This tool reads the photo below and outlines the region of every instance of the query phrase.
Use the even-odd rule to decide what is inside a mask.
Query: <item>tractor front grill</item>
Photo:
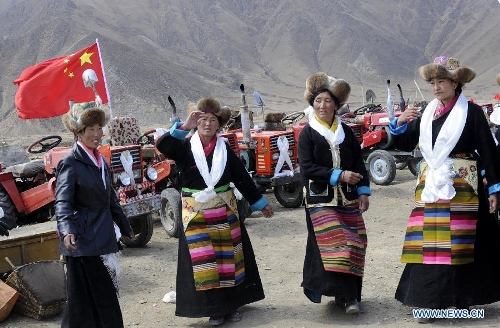
[[[111,159],[111,169],[114,173],[115,172],[123,171],[123,165],[120,159],[120,158],[122,151],[118,151],[116,152],[112,152]],[[141,163],[140,148],[136,148],[134,149],[125,149],[129,152],[133,159],[133,168],[137,165],[141,166]]]
[[[280,136],[274,136],[270,138],[270,150],[273,150],[278,149],[277,142],[279,137],[282,137]],[[290,133],[285,135],[286,139],[287,138],[289,144],[289,148],[291,148],[295,146],[295,142],[294,138],[293,133]]]

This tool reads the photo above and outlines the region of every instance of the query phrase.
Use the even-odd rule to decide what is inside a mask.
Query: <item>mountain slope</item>
[[[3,124],[0,128],[0,136],[50,133],[64,130],[59,118],[23,121],[19,119],[13,103],[17,87],[11,83],[24,68],[47,59],[71,53],[88,45],[99,39],[113,111],[115,116],[134,115],[144,126],[159,125],[168,126],[169,106],[166,97],[171,94],[184,118],[184,109],[188,102],[209,95],[217,97],[225,104],[236,107],[240,105],[239,84],[244,83],[248,93],[258,90],[263,95],[268,111],[285,111],[300,110],[306,106],[302,96],[306,77],[311,73],[321,71],[346,79],[353,88],[350,101],[354,106],[360,105],[368,88],[375,91],[379,102],[386,102],[385,80],[401,84],[407,97],[420,98],[414,80],[418,83],[426,98],[431,98],[424,81],[415,73],[418,67],[443,54],[456,56],[463,65],[473,67],[478,75],[465,92],[468,97],[490,102],[498,89],[494,79],[500,71],[500,34],[496,32],[495,25],[500,15],[500,6],[497,0],[459,1],[436,1],[424,0],[408,2],[345,0],[282,1],[274,0],[169,1],[93,0],[5,0],[0,3],[0,115]]]

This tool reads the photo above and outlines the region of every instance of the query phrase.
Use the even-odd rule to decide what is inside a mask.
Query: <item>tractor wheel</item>
[[[394,179],[396,174],[396,164],[392,155],[387,152],[383,150],[375,150],[368,156],[367,160],[369,168],[369,172],[371,181],[378,185],[387,185],[391,183]]]
[[[152,214],[146,214],[128,219],[130,223],[134,232],[135,236],[133,239],[121,237],[121,242],[128,247],[136,248],[140,247],[144,247],[151,239],[153,231],[153,223]]]
[[[16,225],[17,221],[16,214],[16,209],[9,195],[4,188],[0,185],[0,207],[3,211],[3,216],[2,221],[8,225],[10,230],[17,226]]]
[[[386,131],[386,139],[381,140],[378,144],[377,142],[377,146],[379,149],[386,150],[392,147],[393,141],[393,135],[390,133],[389,128],[390,127],[385,126],[381,128]]]
[[[163,226],[167,233],[171,237],[178,237],[179,224],[181,224],[182,217],[181,210],[181,198],[180,194],[176,189],[172,188],[167,188],[162,191],[161,196],[160,218]]]
[[[288,208],[296,208],[302,205],[303,199],[303,187],[301,181],[296,181],[286,185],[274,186],[274,193],[277,200],[283,207]]]
[[[243,199],[237,201],[237,204],[239,216],[239,220],[242,222],[244,222],[252,213],[253,212],[248,202],[245,198],[241,198]]]
[[[408,168],[413,175],[416,177],[419,169],[419,162],[420,162],[422,158],[417,158],[411,157],[413,158],[408,159],[407,164]]]

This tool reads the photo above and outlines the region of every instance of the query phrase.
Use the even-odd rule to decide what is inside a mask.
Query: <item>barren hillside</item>
[[[321,70],[351,82],[353,90],[350,100],[354,107],[362,103],[367,88],[375,91],[378,102],[385,103],[386,96],[385,81],[390,78],[393,83],[392,97],[399,98],[395,84],[401,84],[407,97],[420,98],[414,80],[419,84],[425,97],[430,98],[425,84],[416,73],[416,69],[439,55],[454,55],[465,65],[473,67],[478,75],[466,90],[466,95],[480,101],[491,101],[500,90],[495,81],[496,74],[500,73],[500,36],[495,25],[500,17],[500,5],[497,0],[458,1],[448,0],[439,1],[421,0],[409,2],[345,0],[282,1],[274,0],[223,0],[219,1],[151,0],[138,1],[124,0],[1,0],[0,5],[0,105],[0,137],[61,132],[60,118],[24,121],[18,118],[13,99],[18,86],[11,84],[24,68],[47,59],[72,53],[99,40],[114,116],[132,115],[138,117],[142,125],[168,125],[169,108],[165,98],[171,94],[182,112],[188,102],[207,95],[215,96],[228,105],[239,106],[239,84],[244,83],[249,94],[255,90],[259,91],[266,102],[266,111],[290,111],[304,108],[303,91],[305,80],[309,74]]]

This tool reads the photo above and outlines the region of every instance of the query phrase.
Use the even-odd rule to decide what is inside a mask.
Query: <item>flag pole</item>
[[[108,105],[110,109],[110,117],[113,117],[112,110],[110,93],[109,92],[107,83],[106,78],[104,66],[102,59],[102,57],[98,40],[96,37],[96,41],[98,52],[101,65],[105,88],[108,101]]]

